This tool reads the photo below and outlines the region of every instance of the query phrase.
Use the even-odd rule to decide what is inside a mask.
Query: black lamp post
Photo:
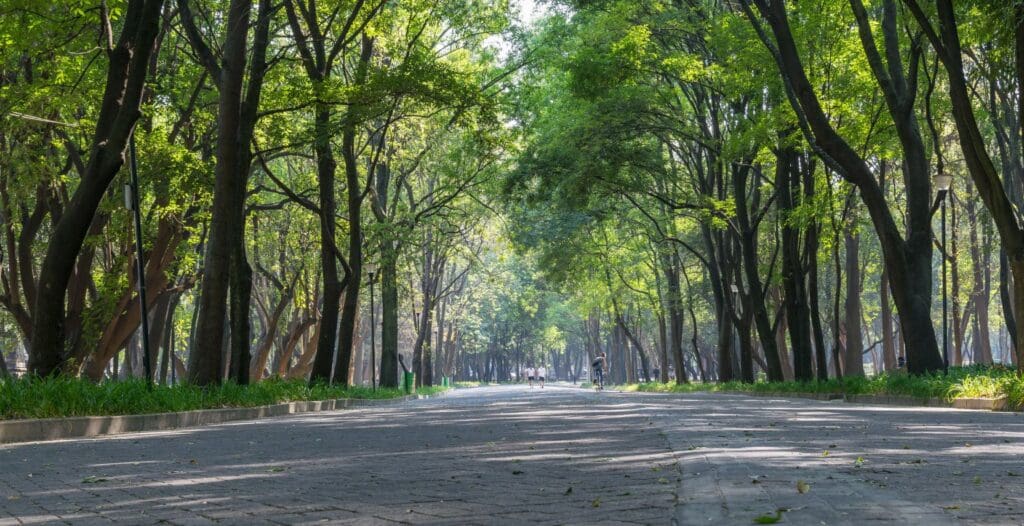
[[[371,384],[374,390],[376,390],[376,364],[375,341],[376,324],[375,319],[374,283],[376,272],[376,265],[372,264],[366,265],[369,280],[371,308],[371,332],[370,336],[371,342]]]
[[[741,292],[739,286],[734,282],[730,287],[737,319],[741,317],[740,292]],[[734,347],[735,351],[730,356],[732,362],[735,363],[735,358],[740,357],[741,349],[739,327],[738,323],[733,323],[734,329]],[[740,359],[741,371],[742,376],[742,359]]]
[[[952,179],[951,175],[939,172],[934,177],[934,182],[938,194],[936,198],[941,200],[941,251],[940,256],[942,259],[942,308],[943,356],[944,372],[948,373],[949,362],[948,349],[948,306],[947,283],[947,257],[946,252],[947,248],[946,233],[946,205],[947,197],[951,187]]]
[[[139,297],[141,320],[144,375],[146,376],[147,385],[151,388],[153,379],[149,345],[149,335],[148,312],[145,281],[144,265],[143,261],[144,251],[141,228],[142,228],[140,212],[135,139],[134,132],[130,135],[129,150],[129,182],[125,184],[124,189],[125,206],[133,212],[135,230],[136,252],[136,262],[137,284]]]

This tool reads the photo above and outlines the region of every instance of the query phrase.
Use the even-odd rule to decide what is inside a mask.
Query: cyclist
[[[607,369],[606,353],[601,351],[592,364],[593,374],[593,382],[597,389],[603,390],[603,386],[604,374]]]

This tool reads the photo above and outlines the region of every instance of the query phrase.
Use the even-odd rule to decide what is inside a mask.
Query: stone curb
[[[430,398],[445,395],[444,391],[435,395],[420,395],[416,394],[390,399],[333,399],[318,401],[300,401],[245,408],[230,408],[198,410],[179,412],[132,415],[94,416],[0,421],[0,444],[8,444],[84,438],[136,432],[163,431],[245,420],[253,420],[295,414],[387,405],[413,400]]]
[[[847,403],[873,405],[886,405],[912,407],[940,407],[975,410],[1002,411],[1015,411],[1008,408],[1006,397],[992,398],[961,398],[948,402],[938,397],[918,397],[899,395],[850,395],[835,393],[802,393],[780,392],[718,392],[722,394],[768,397],[798,398],[828,401],[842,401]]]

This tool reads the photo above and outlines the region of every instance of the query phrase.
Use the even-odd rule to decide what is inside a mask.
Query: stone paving
[[[456,391],[445,397],[384,407],[300,415],[174,431],[56,442],[0,446],[0,524],[313,524],[751,524],[760,515],[781,513],[781,524],[1024,524],[1024,417],[1016,414],[913,408],[870,407],[840,403],[718,395],[668,395],[597,392],[549,385],[546,389],[504,386]]]

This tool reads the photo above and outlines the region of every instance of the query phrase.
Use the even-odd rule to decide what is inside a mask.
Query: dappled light
[[[0,0],[0,523],[338,524],[1010,524],[1024,515],[1024,1],[888,0]]]

